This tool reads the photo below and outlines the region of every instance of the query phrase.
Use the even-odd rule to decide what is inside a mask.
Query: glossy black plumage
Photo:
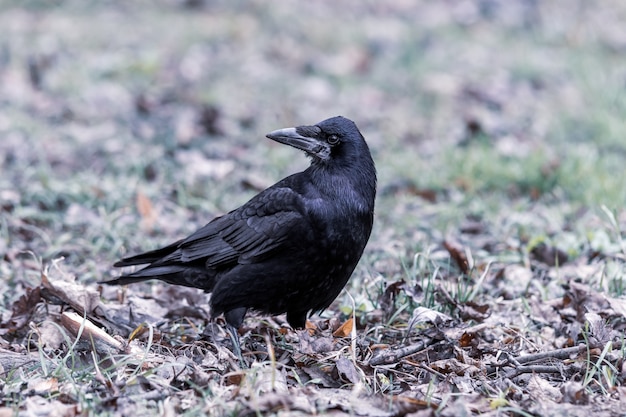
[[[154,278],[173,284],[195,287],[212,293],[210,302],[213,315],[224,314],[228,324],[236,328],[240,326],[248,308],[268,314],[286,313],[289,324],[295,328],[303,327],[308,314],[327,308],[346,284],[362,254],[372,229],[376,188],[376,173],[369,149],[357,127],[350,119],[335,117],[314,125],[277,130],[267,135],[271,139],[302,149],[311,157],[311,165],[305,171],[289,176],[263,191],[242,206],[212,221],[188,237],[163,248],[124,259],[116,263],[116,267],[147,264],[143,269],[123,275],[107,284],[126,284]]]

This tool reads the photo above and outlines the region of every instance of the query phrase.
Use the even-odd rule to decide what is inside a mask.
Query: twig
[[[384,365],[392,364],[398,362],[402,358],[416,353],[424,349],[427,343],[421,341],[416,344],[397,349],[392,350],[392,349],[382,351],[382,352],[375,356],[369,361],[369,365],[373,366]]]
[[[492,374],[501,368],[508,367],[514,368],[505,372],[505,375],[510,378],[517,376],[524,373],[558,373],[562,372],[562,368],[554,365],[532,365],[524,366],[524,364],[550,359],[567,359],[586,350],[586,346],[582,344],[574,347],[560,349],[517,357],[510,356],[502,361],[492,365],[487,368],[487,374]]]
[[[506,372],[505,375],[508,378],[513,378],[522,374],[529,373],[562,373],[562,366],[540,365],[529,365],[512,369]]]
[[[442,380],[443,380],[447,379],[445,375],[435,370],[428,366],[421,363],[417,363],[412,361],[406,360],[407,363],[423,370],[431,374],[436,376]]]
[[[574,347],[559,349],[551,351],[527,355],[516,358],[517,362],[521,364],[552,358],[555,359],[565,359],[569,358],[572,354],[577,354],[586,350],[586,346],[582,344]]]

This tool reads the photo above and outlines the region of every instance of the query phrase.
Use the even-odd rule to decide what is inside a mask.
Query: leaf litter
[[[370,13],[388,23],[388,31],[374,25],[359,35],[345,33],[340,24],[327,31],[340,40],[363,36],[365,44],[331,44],[333,51],[317,62],[319,44],[331,42],[319,34],[297,32],[301,45],[294,49],[291,33],[270,31],[279,42],[238,51],[198,40],[188,48],[167,52],[147,42],[145,57],[125,65],[131,45],[80,55],[84,68],[72,67],[72,36],[41,31],[40,44],[24,58],[11,41],[1,63],[3,103],[0,120],[3,179],[0,190],[0,249],[3,299],[0,320],[0,414],[54,415],[117,414],[225,414],[450,415],[619,415],[624,409],[626,303],[623,296],[625,211],[571,209],[557,204],[570,218],[556,216],[551,205],[564,196],[557,185],[568,165],[541,143],[549,135],[550,101],[565,102],[574,116],[585,110],[583,95],[557,70],[562,61],[542,60],[539,71],[530,65],[511,75],[499,71],[483,76],[473,68],[486,55],[478,42],[460,54],[462,65],[428,69],[417,84],[404,73],[392,78],[382,61],[399,67],[419,54],[443,53],[450,36],[417,32],[416,50],[397,50],[406,35],[422,27],[438,30],[449,25],[473,38],[512,26],[517,36],[529,27],[540,32],[544,24],[529,2],[457,2],[448,6],[394,1],[384,7],[349,4],[369,21]],[[267,186],[278,172],[263,173],[256,159],[269,154],[244,138],[263,130],[268,122],[310,119],[335,100],[342,112],[362,115],[381,170],[380,225],[350,288],[353,304],[341,297],[322,317],[312,317],[304,331],[289,330],[283,317],[250,317],[240,331],[246,368],[239,364],[221,318],[209,318],[208,297],[200,291],[155,283],[116,289],[93,284],[110,273],[110,264],[121,252],[146,246],[139,236],[165,242],[233,206],[232,202]],[[429,168],[417,175],[393,175],[393,162],[402,161],[408,143],[431,158],[434,148],[460,149],[470,169],[427,182]],[[244,40],[257,35],[258,20],[238,5],[199,4],[200,26]],[[623,30],[604,6],[586,11],[606,22],[592,39],[610,51],[623,51]],[[519,167],[515,162],[545,153],[520,175],[514,171],[491,174],[489,160],[470,165],[472,152],[487,148],[501,165]],[[6,11],[7,27],[23,41],[33,23],[31,10],[15,8]],[[511,205],[493,214],[478,204],[463,206],[464,195],[478,201],[502,186]],[[273,106],[276,78],[286,86],[302,83],[311,94],[293,88],[298,108]],[[64,27],[72,20],[55,11],[40,14],[40,26]],[[433,118],[418,115],[413,103],[417,94],[427,96],[437,112]],[[232,81],[207,59],[245,69]],[[354,100],[334,80],[359,80],[369,76],[366,87],[353,85]],[[84,34],[85,24],[106,34],[107,29],[82,16],[69,26]],[[403,154],[386,155],[387,138],[401,139]],[[136,85],[115,79],[130,68],[141,81]],[[324,3],[305,6],[313,15],[335,10]],[[584,42],[583,29],[562,35],[571,43]],[[553,47],[568,26],[549,28]],[[103,22],[124,21],[112,7]],[[272,64],[276,59],[298,76],[281,73]],[[176,44],[176,22],[165,31]],[[213,86],[211,91],[194,91],[201,81]],[[469,215],[448,214],[457,203]],[[412,14],[417,6],[416,22],[397,17]],[[220,13],[243,25],[230,26]],[[124,162],[124,154],[138,156],[132,163]],[[275,161],[288,172],[292,162]],[[366,101],[371,112],[359,110]],[[566,14],[576,13],[560,4]],[[65,81],[70,68],[72,84]]]
[[[540,309],[539,321],[532,312],[524,318],[537,323],[531,327],[519,321],[519,315],[503,300],[490,306],[491,315],[468,317],[459,303],[455,303],[452,316],[421,307],[414,308],[406,329],[396,328],[403,339],[385,334],[373,336],[368,329],[381,324],[375,321],[357,324],[356,350],[351,350],[350,337],[354,323],[352,317],[342,323],[332,319],[309,321],[306,331],[294,332],[285,327],[284,318],[248,319],[241,335],[249,369],[240,367],[222,326],[211,325],[200,315],[183,318],[175,313],[169,321],[163,319],[169,311],[183,311],[191,303],[204,302],[193,290],[165,286],[135,303],[127,298],[105,297],[77,282],[63,271],[61,261],[42,271],[42,284],[16,301],[11,317],[3,326],[3,339],[19,342],[20,327],[28,326],[28,339],[39,356],[35,361],[49,361],[51,375],[71,357],[75,373],[90,368],[101,387],[96,389],[104,403],[121,405],[133,398],[171,399],[176,410],[208,386],[218,398],[231,399],[222,404],[207,400],[203,407],[226,407],[234,400],[242,409],[271,411],[288,410],[310,413],[333,410],[362,415],[395,415],[442,406],[444,402],[459,401],[458,397],[449,397],[451,390],[468,395],[480,388],[504,393],[506,406],[525,407],[539,413],[551,402],[591,406],[589,390],[608,389],[600,370],[610,368],[618,374],[623,373],[623,358],[620,348],[620,330],[624,325],[623,302],[572,281],[566,285],[560,298],[545,302],[533,297],[526,298],[529,306],[550,305]],[[33,395],[56,393],[66,384],[63,380],[37,377],[29,383]],[[468,412],[487,412],[489,408],[467,402]],[[590,365],[600,360],[595,377],[585,381]],[[38,401],[25,403],[29,410],[36,410]],[[542,325],[551,328],[549,333],[543,332]],[[539,399],[541,406],[530,406]],[[620,395],[616,385],[614,395]]]

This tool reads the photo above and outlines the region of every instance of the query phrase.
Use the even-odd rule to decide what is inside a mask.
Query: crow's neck
[[[312,175],[310,177],[312,182],[315,187],[321,194],[325,195],[340,205],[347,205],[354,209],[363,212],[373,212],[376,192],[376,173],[373,161],[369,159],[356,164],[342,163],[339,160],[332,164],[314,164],[309,167]]]

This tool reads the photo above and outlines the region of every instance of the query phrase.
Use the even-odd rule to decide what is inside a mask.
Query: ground
[[[0,306],[0,415],[307,415],[311,414],[401,416],[520,415],[525,416],[626,415],[626,174],[626,3],[616,0],[602,2],[505,0],[285,2],[187,0],[82,2],[4,1],[0,3]],[[348,286],[328,310],[311,318],[305,331],[292,331],[282,317],[249,316],[240,331],[245,364],[236,359],[222,317],[210,318],[207,294],[154,282],[119,288],[98,284],[120,273],[111,265],[122,256],[158,247],[182,237],[281,178],[308,166],[306,157],[264,138],[267,131],[316,122],[337,115],[353,118],[370,144],[379,175],[375,228],[364,255]]]

